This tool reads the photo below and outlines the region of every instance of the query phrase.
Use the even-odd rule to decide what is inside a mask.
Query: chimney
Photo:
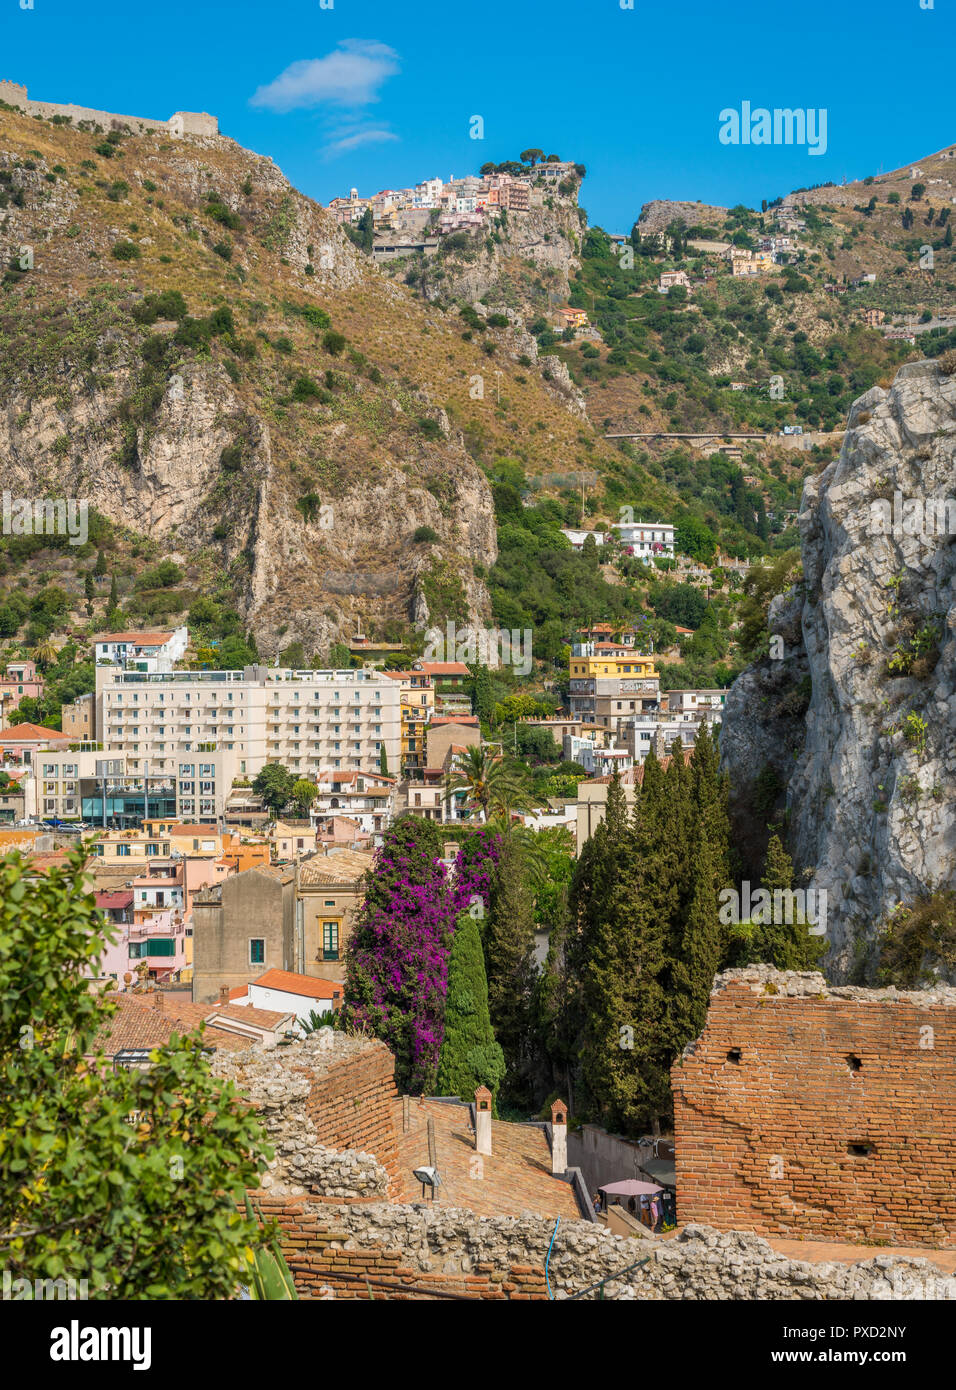
[[[158,990],[154,991],[153,1004],[153,1008],[162,1013],[164,1009],[164,1000],[162,991]]]
[[[223,1006],[228,1005],[229,999],[230,987],[227,985],[221,985],[219,991],[219,1004]]]
[[[491,1122],[492,1118],[492,1094],[486,1086],[480,1086],[475,1093],[476,1121],[475,1151],[480,1154],[492,1156]]]
[[[563,1177],[568,1168],[567,1147],[567,1108],[564,1102],[558,1098],[551,1106],[552,1140],[551,1148],[552,1156],[552,1174]]]

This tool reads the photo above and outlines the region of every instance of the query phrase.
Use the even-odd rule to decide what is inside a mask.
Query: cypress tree
[[[537,971],[534,959],[534,928],[533,897],[519,842],[509,834],[504,834],[496,876],[491,892],[490,909],[485,927],[484,942],[490,1016],[493,1028],[505,1058],[507,1091],[513,1099],[525,1099],[530,1038],[532,992]]]
[[[476,914],[466,910],[458,918],[452,944],[448,970],[448,988],[445,1010],[445,1032],[439,1059],[437,1086],[440,1095],[457,1095],[466,1101],[471,1101],[479,1085],[486,1085],[495,1099],[505,1072],[504,1056],[492,1029],[488,1000],[488,988],[483,954]]]

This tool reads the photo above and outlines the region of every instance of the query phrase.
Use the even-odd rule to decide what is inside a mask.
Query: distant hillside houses
[[[398,189],[385,188],[369,198],[360,197],[356,188],[351,189],[348,197],[335,197],[328,205],[328,210],[339,224],[355,225],[367,211],[371,211],[375,231],[405,231],[424,226],[429,220],[428,214],[437,213],[437,229],[446,232],[472,226],[480,226],[501,210],[527,212],[532,207],[532,185],[530,179],[504,173],[481,176],[469,175],[456,179],[453,174],[447,182],[439,177],[427,179],[414,186]],[[408,215],[427,214],[423,219]]]

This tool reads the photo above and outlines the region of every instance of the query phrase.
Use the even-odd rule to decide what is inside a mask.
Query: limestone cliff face
[[[485,233],[469,234],[467,247],[428,259],[421,267],[417,287],[428,300],[447,302],[456,300],[471,303],[489,295],[489,304],[498,309],[500,305],[519,308],[567,303],[570,275],[579,268],[579,253],[583,224],[575,196],[563,197],[552,195],[551,206],[532,206],[528,212],[508,212],[504,223],[489,239]]]
[[[484,625],[492,615],[485,577],[497,557],[492,492],[437,395],[429,364],[416,354],[414,378],[404,357],[409,338],[452,331],[429,323],[408,289],[385,282],[322,208],[293,189],[274,163],[219,136],[168,142],[159,135],[128,137],[106,171],[102,154],[85,166],[117,176],[113,182],[82,172],[94,136],[0,112],[0,250],[7,271],[0,306],[0,452],[4,488],[16,495],[82,498],[128,532],[148,537],[189,572],[187,586],[207,592],[225,586],[267,659],[297,639],[311,655],[364,626],[445,618]],[[184,294],[190,317],[183,323],[143,316],[144,296],[171,289]],[[216,308],[229,317],[212,337],[188,336]],[[435,349],[439,388],[449,381],[448,355]],[[15,269],[22,247],[31,252],[30,268]]]
[[[828,891],[829,969],[838,980],[872,967],[872,946],[879,924],[896,905],[924,891],[956,885],[956,542],[956,505],[945,518],[926,514],[929,500],[956,498],[956,380],[933,361],[903,366],[889,391],[875,386],[853,405],[841,457],[806,485],[800,517],[805,592],[775,604],[770,626],[784,637],[783,660],[744,672],[728,700],[723,752],[725,765],[740,788],[753,787],[761,757],[785,774],[791,849],[803,884]],[[812,687],[802,738],[767,699],[768,684],[792,663],[795,678],[807,671]],[[799,639],[793,619],[800,612]]]

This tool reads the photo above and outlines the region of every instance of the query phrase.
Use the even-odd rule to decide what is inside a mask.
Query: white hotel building
[[[294,671],[257,665],[242,670],[137,672],[102,665],[96,668],[96,731],[103,751],[123,754],[128,773],[177,774],[182,756],[228,752],[237,776],[254,777],[266,763],[279,762],[296,775],[316,780],[320,771],[378,771],[383,746],[390,770],[400,767],[401,747],[400,689],[398,683],[374,670]]]

